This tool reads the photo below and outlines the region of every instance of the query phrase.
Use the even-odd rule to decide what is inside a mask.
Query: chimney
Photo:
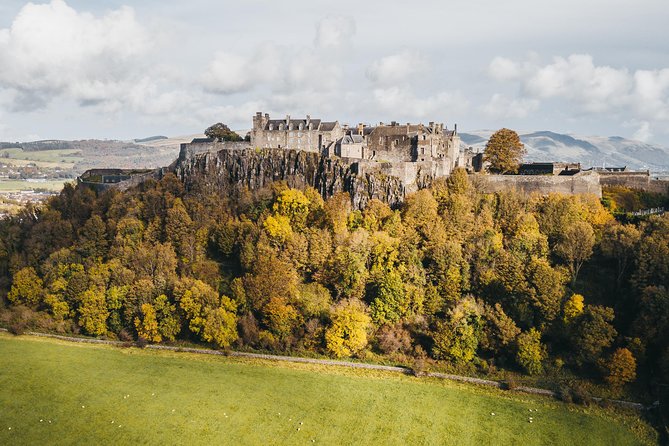
[[[306,123],[307,127],[309,126],[311,118],[310,119],[310,115],[306,115]]]
[[[429,122],[429,128],[434,129],[434,122]]]
[[[290,115],[286,115],[286,124],[287,126],[290,122]]]
[[[395,121],[391,121],[391,126],[393,126],[393,127],[397,125],[397,122]]]
[[[457,133],[457,124],[458,123],[454,124],[454,135],[458,134]]]
[[[358,126],[358,133],[359,135],[363,135],[363,131],[365,126],[363,123],[359,123]]]

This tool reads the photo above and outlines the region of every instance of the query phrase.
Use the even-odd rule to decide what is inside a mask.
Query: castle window
[[[283,123],[279,125],[279,130],[284,130],[284,125]]]
[[[395,145],[399,144],[399,139],[395,139]]]
[[[293,130],[293,125],[291,122],[289,125],[289,130],[293,131],[291,130]]]
[[[423,135],[423,140],[426,140],[426,135]]]
[[[299,129],[300,131],[303,130],[304,126],[304,124],[302,123],[299,124]]]
[[[273,129],[273,124],[269,124],[269,130],[272,131]]]

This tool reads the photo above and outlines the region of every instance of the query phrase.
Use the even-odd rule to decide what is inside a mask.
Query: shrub
[[[408,331],[400,324],[393,325],[384,325],[377,334],[378,347],[381,352],[385,354],[393,354],[399,352],[406,353],[410,351],[411,347],[411,337]]]

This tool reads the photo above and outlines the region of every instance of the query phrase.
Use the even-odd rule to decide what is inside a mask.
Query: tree
[[[436,358],[449,359],[463,363],[468,363],[475,357],[484,324],[482,317],[483,309],[480,304],[470,296],[461,300],[454,308],[449,311],[447,320],[438,322],[432,336],[434,343],[432,352]]]
[[[626,348],[619,348],[613,352],[609,358],[604,364],[605,372],[605,379],[615,390],[620,389],[623,385],[636,379],[636,361],[631,351]]]
[[[15,304],[22,304],[30,306],[34,306],[40,303],[44,292],[43,285],[43,281],[38,277],[34,268],[30,267],[25,267],[16,272],[13,278],[12,285],[8,297],[9,301]]]
[[[495,132],[490,138],[486,145],[484,155],[484,160],[490,162],[490,170],[503,174],[509,172],[513,173],[517,172],[519,163],[525,153],[525,149],[518,135],[515,131],[504,128]]]
[[[573,294],[565,303],[563,309],[563,320],[565,323],[569,323],[584,312],[584,297],[579,294]]]
[[[88,334],[95,335],[104,335],[107,331],[107,327],[106,323],[109,313],[106,305],[105,294],[104,292],[95,288],[92,288],[85,291],[81,296],[81,301],[78,309],[79,313],[79,324]]]
[[[156,316],[156,311],[152,304],[146,303],[141,305],[140,311],[142,317],[135,317],[134,322],[138,336],[145,339],[150,342],[162,342],[162,337],[158,328],[158,322]]]
[[[584,262],[589,259],[592,255],[595,242],[595,236],[591,225],[582,221],[578,221],[566,228],[555,247],[555,253],[567,262],[572,278],[571,286],[575,285],[579,272]]]
[[[541,342],[541,333],[534,328],[532,328],[528,331],[520,334],[517,339],[517,348],[516,361],[529,374],[533,375],[542,373],[543,369],[542,362],[547,356],[545,347]]]
[[[329,352],[338,358],[350,356],[359,352],[367,346],[367,331],[370,325],[370,318],[367,314],[365,306],[360,300],[350,299],[342,302],[333,309],[331,316],[331,324],[327,329],[325,333],[326,346]]]
[[[641,237],[641,233],[634,225],[629,225],[611,224],[605,228],[601,242],[602,253],[606,256],[617,260],[617,283],[621,283],[628,266],[635,257]]]
[[[220,302],[220,307],[207,309],[203,327],[202,338],[208,342],[214,342],[218,347],[227,348],[237,339],[238,335],[237,331],[236,310],[234,303],[226,296],[222,296]]]
[[[219,122],[207,128],[204,133],[209,138],[215,139],[219,142],[224,141],[243,141],[242,137],[233,131],[226,125]]]
[[[571,332],[571,339],[576,361],[579,364],[596,361],[603,350],[611,345],[617,333],[612,324],[615,316],[613,309],[607,307],[599,306],[587,305],[582,315],[577,318],[574,322],[574,326]]]
[[[378,325],[382,325],[386,323],[393,323],[398,321],[408,313],[410,301],[405,290],[405,285],[399,273],[395,270],[391,270],[386,273],[379,274],[380,277],[372,283],[372,301],[370,307],[370,311],[372,318]]]

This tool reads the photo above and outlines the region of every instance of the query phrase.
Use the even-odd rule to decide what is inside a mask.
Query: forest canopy
[[[528,197],[511,191],[492,194],[477,192],[464,171],[458,169],[451,176],[409,196],[399,210],[372,199],[363,210],[352,209],[350,197],[343,192],[324,200],[315,189],[294,190],[281,183],[258,191],[240,190],[230,197],[200,188],[187,191],[172,173],[124,192],[111,190],[98,194],[86,188],[68,186],[42,207],[28,207],[17,217],[0,221],[0,285],[6,306],[0,320],[15,331],[29,328],[154,343],[188,341],[229,348],[328,355],[334,357],[384,358],[407,365],[420,360],[470,373],[491,373],[504,368],[533,376],[562,371],[598,379],[618,388],[642,376],[667,376],[669,366],[669,217],[651,217],[637,224],[620,224],[595,196],[554,194]]]

